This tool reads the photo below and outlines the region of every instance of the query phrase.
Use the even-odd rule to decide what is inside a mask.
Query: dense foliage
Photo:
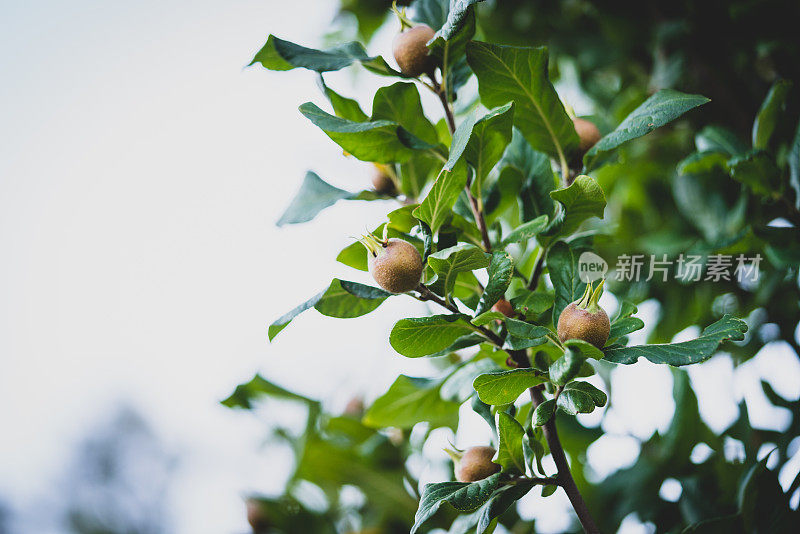
[[[352,192],[333,187],[311,171],[278,224],[303,223],[339,201],[398,200],[382,225],[338,254],[339,262],[373,275],[379,287],[339,279],[268,327],[271,340],[299,314],[312,308],[331,318],[353,318],[375,311],[387,298],[416,298],[437,308],[433,315],[399,319],[389,334],[390,345],[402,356],[432,358],[441,372],[436,378],[401,376],[367,407],[353,406],[342,415],[326,414],[320,401],[294,394],[260,376],[238,387],[224,404],[247,409],[261,396],[297,401],[309,409],[303,436],[281,434],[295,447],[296,468],[283,497],[251,499],[248,511],[255,530],[266,532],[425,532],[438,528],[454,533],[504,531],[529,532],[536,527],[520,518],[513,503],[531,491],[545,498],[563,489],[576,511],[575,531],[614,532],[631,512],[661,532],[796,532],[799,519],[788,503],[800,486],[800,476],[784,492],[776,474],[796,452],[800,429],[800,401],[781,398],[764,382],[766,398],[793,414],[785,433],[752,428],[743,402],[737,422],[717,435],[700,418],[697,399],[682,366],[703,362],[723,350],[741,365],[770,343],[785,342],[798,354],[800,229],[800,131],[791,78],[798,79],[798,45],[791,28],[773,12],[765,29],[766,3],[780,7],[788,19],[798,6],[779,2],[679,3],[555,2],[415,0],[406,12],[378,1],[343,1],[342,13],[355,17],[364,40],[385,22],[404,28],[426,24],[436,33],[427,45],[436,73],[406,76],[356,41],[317,51],[271,35],[252,62],[271,70],[307,69],[320,74],[326,104],[304,103],[299,111],[352,157],[376,165],[375,190]],[[586,479],[586,448],[602,436],[601,428],[582,426],[575,415],[605,408],[612,366],[635,364],[640,358],[673,367],[675,412],[670,428],[642,443],[638,462],[594,484]],[[420,486],[409,466],[434,428],[457,428],[459,408],[466,403],[486,420],[495,438],[493,462],[464,466],[488,451],[452,451],[455,479]],[[388,80],[372,100],[371,113],[324,83],[324,72],[359,66]],[[636,306],[646,300],[659,303],[646,345],[630,345],[628,336],[645,327]],[[582,126],[556,89],[567,90],[595,111]],[[380,269],[393,269],[389,243],[399,239],[413,245],[391,276],[389,284]],[[328,502],[322,509],[305,504],[298,488],[309,482],[324,490]],[[440,119],[431,121],[421,104],[419,90],[435,92],[442,104]],[[699,27],[710,19],[741,37],[734,42],[715,40]],[[665,479],[677,479],[683,491],[676,503],[658,495]],[[616,296],[617,309],[606,318],[597,301],[605,288]],[[606,259],[611,270],[588,279],[587,261]],[[731,438],[743,443],[743,457],[729,459],[722,448]],[[671,343],[674,336],[692,325],[703,328],[693,340]],[[363,498],[356,504],[342,497],[343,489],[356,487]],[[691,257],[700,258],[695,277],[685,275]],[[693,452],[703,442],[712,452],[699,460]],[[600,133],[588,141],[583,130],[594,125]],[[542,460],[550,454],[557,470],[545,470]],[[424,269],[418,286],[416,266],[418,251]],[[635,277],[636,257],[649,261]]]

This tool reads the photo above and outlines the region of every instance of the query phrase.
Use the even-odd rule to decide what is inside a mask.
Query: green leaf
[[[449,157],[443,168],[448,171],[452,170],[460,160],[465,151],[471,136],[473,128],[476,123],[476,113],[472,112],[458,125],[453,135],[449,152]]]
[[[526,242],[546,229],[548,225],[548,215],[542,215],[517,227],[505,237],[501,245],[503,248],[513,243],[522,243]]]
[[[419,93],[415,84],[404,82],[398,82],[392,85],[378,89],[373,100],[372,121],[388,120],[399,124],[409,132],[429,144],[438,145],[438,136],[434,126],[430,122],[425,115],[421,103]]]
[[[748,146],[744,143],[731,131],[719,126],[705,126],[695,137],[695,144],[698,151],[702,152],[706,151],[717,152],[722,152],[732,156],[742,154],[748,150]]]
[[[556,409],[556,401],[553,399],[549,399],[539,404],[534,411],[532,418],[533,425],[538,426],[542,426],[548,423],[554,414]]]
[[[548,292],[524,290],[518,292],[515,297],[510,300],[515,310],[523,314],[528,318],[541,314],[553,306],[554,300],[554,294]]]
[[[583,221],[594,216],[602,219],[606,204],[606,200],[602,188],[593,178],[585,175],[579,175],[568,187],[552,191],[549,196],[563,205],[565,214],[558,231],[560,235],[571,235]]]
[[[463,56],[466,45],[475,34],[475,15],[472,5],[482,0],[456,0],[450,4],[446,20],[428,44],[432,55],[440,59],[441,64],[446,62],[448,72]]]
[[[487,404],[498,406],[509,404],[517,400],[522,393],[529,388],[545,382],[545,378],[537,375],[535,370],[528,368],[521,368],[479,375],[473,382],[473,386],[481,401]]]
[[[478,513],[477,534],[483,534],[488,531],[492,522],[506,511],[517,501],[526,495],[532,488],[533,484],[524,480],[520,480],[516,484],[498,489],[487,503],[482,506]]]
[[[559,408],[571,415],[575,415],[578,413],[590,413],[594,410],[595,405],[590,395],[583,391],[575,389],[564,389],[558,398],[557,403]]]
[[[472,183],[472,192],[479,198],[482,194],[484,181],[494,166],[499,162],[512,138],[512,128],[514,112],[513,102],[491,110],[473,125],[471,136],[468,141],[465,152],[465,157],[475,170],[475,177]]]
[[[514,350],[520,350],[547,343],[548,337],[552,332],[545,327],[534,325],[517,319],[507,318],[506,323],[508,331],[508,335],[505,341],[507,348]]]
[[[259,62],[263,67],[272,70],[283,71],[298,68],[304,68],[320,72],[339,70],[350,65],[356,61],[372,61],[377,58],[368,56],[362,45],[354,41],[343,44],[324,51],[309,48],[269,35],[267,42],[255,56],[249,66]]]
[[[414,534],[426,520],[433,516],[444,503],[448,503],[460,512],[469,512],[475,510],[488,501],[499,484],[500,472],[487,478],[473,483],[451,482],[445,482],[428,484],[424,487],[418,510],[415,516],[415,522],[409,534]]]
[[[792,86],[791,82],[787,80],[778,80],[771,87],[757,115],[753,126],[752,135],[752,141],[754,149],[766,149],[779,120],[783,117],[787,99]]]
[[[790,170],[789,183],[795,194],[795,207],[800,211],[800,122],[799,122],[792,142],[790,147],[790,151],[788,157],[788,162]]]
[[[790,508],[790,496],[784,493],[778,479],[777,474],[767,468],[768,454],[764,459],[753,465],[745,475],[740,487],[738,499],[740,512],[744,525],[745,532],[760,533],[787,533],[796,531],[798,524],[797,512]]]
[[[324,315],[339,318],[353,318],[361,316],[375,310],[387,297],[393,295],[380,289],[358,283],[334,279],[328,288],[295,308],[272,323],[267,331],[270,341],[299,314],[313,307]]]
[[[586,284],[580,280],[577,264],[579,255],[565,242],[559,241],[550,248],[546,261],[550,276],[555,292],[555,297],[553,309],[553,324],[557,325],[558,319],[563,309],[582,295],[585,290]]]
[[[514,262],[512,257],[506,251],[496,251],[492,253],[490,264],[487,269],[489,279],[476,310],[476,314],[481,314],[491,309],[494,304],[504,297],[513,277],[514,271]]]
[[[445,349],[455,342],[460,337],[470,333],[474,330],[466,320],[466,316],[459,314],[451,315],[435,315],[426,317],[402,319],[395,324],[390,335],[390,343],[397,352],[405,356],[414,358],[433,354]]]
[[[396,122],[384,120],[365,122],[356,122],[331,115],[322,110],[313,103],[308,102],[300,106],[299,111],[313,123],[325,132],[328,136],[348,153],[363,161],[382,163],[391,163],[405,161],[413,154],[413,150],[400,137],[401,128]],[[406,132],[407,137],[411,135]]]
[[[320,212],[340,200],[355,198],[354,194],[330,185],[313,172],[309,171],[306,175],[299,191],[276,224],[280,226],[287,224],[295,224],[310,221]]]
[[[580,353],[585,357],[600,360],[604,358],[603,352],[592,344],[580,339],[569,339],[563,342],[563,345],[574,349]]]
[[[319,301],[314,305],[315,309],[324,315],[337,318],[355,318],[366,314],[374,310],[387,298],[393,295],[381,289],[353,282],[334,279]]]
[[[364,415],[363,422],[366,426],[373,428],[381,428],[394,427],[408,429],[421,422],[427,422],[431,428],[444,427],[455,429],[458,424],[458,415],[459,403],[443,399],[440,393],[442,381],[400,375],[385,394],[376,399]]]
[[[482,326],[490,323],[493,321],[503,321],[507,318],[502,313],[489,310],[476,315],[474,319],[471,320],[471,323],[477,326]]]
[[[591,398],[595,406],[602,407],[606,405],[608,399],[606,394],[590,383],[581,381],[573,381],[566,385],[564,391],[571,390],[578,390],[588,394]]]
[[[544,153],[534,150],[518,129],[514,128],[511,141],[499,165],[503,169],[501,176],[511,170],[517,171],[521,177],[522,187],[519,195],[520,199],[522,220],[529,221],[543,215],[547,215],[551,221],[555,213],[555,203],[549,193],[554,190],[556,181],[552,169],[549,157]]]
[[[232,394],[220,403],[229,408],[238,408],[251,409],[253,400],[258,397],[263,396],[268,396],[283,399],[312,403],[317,402],[308,398],[285,389],[257,374],[255,377],[248,382],[237,386]]]
[[[554,384],[561,385],[565,385],[577,376],[580,371],[581,367],[586,360],[585,356],[571,348],[567,348],[563,355],[550,365],[549,372],[550,379]]]
[[[728,157],[723,152],[709,151],[695,152],[683,160],[678,165],[678,171],[681,175],[692,174],[704,174],[719,170],[725,173],[728,173]]]
[[[357,122],[362,122],[368,120],[368,116],[365,114],[356,100],[342,96],[328,87],[321,75],[320,80],[324,92],[331,104],[336,116],[349,120]]]
[[[617,320],[613,323],[612,322],[608,343],[611,343],[620,338],[638,330],[642,329],[645,325],[643,321],[636,317],[628,317]]]
[[[415,0],[411,5],[413,12],[412,20],[426,24],[435,30],[440,28],[446,23],[449,12],[449,0]]]
[[[677,118],[692,109],[707,103],[711,100],[701,95],[685,94],[672,89],[662,89],[650,97],[626,117],[616,129],[604,137],[588,151],[584,159],[585,167],[590,167],[589,163],[600,152],[610,151],[628,141],[645,135]]]
[[[501,466],[503,471],[515,471],[524,475],[526,472],[522,441],[525,432],[523,428],[517,420],[506,412],[498,411],[497,416],[498,442],[498,448],[493,461]]]
[[[624,364],[631,364],[636,362],[639,357],[644,357],[653,363],[677,366],[687,365],[704,361],[712,356],[723,341],[740,341],[744,339],[744,335],[747,330],[747,323],[726,313],[721,319],[704,329],[700,336],[694,340],[671,344],[656,344],[626,347],[612,346],[605,349],[605,360],[615,363]]]
[[[311,308],[322,298],[326,291],[322,291],[305,302],[299,305],[276,320],[268,327],[268,337],[271,342],[278,333],[284,329],[293,319],[301,313]]]
[[[450,295],[455,284],[457,275],[462,272],[466,272],[487,267],[490,263],[490,258],[482,249],[470,244],[461,244],[437,252],[432,254],[428,257],[428,264],[438,276],[439,280],[444,286],[446,294]]]
[[[534,48],[503,46],[476,41],[467,44],[467,60],[478,79],[481,102],[488,107],[497,107],[512,101],[515,103],[514,124],[534,148],[561,160],[578,147],[578,137],[573,125],[548,77],[548,51],[546,47]]]
[[[441,226],[451,214],[453,206],[467,182],[467,168],[465,163],[461,162],[451,171],[445,171],[441,172],[429,193],[419,206],[413,212],[415,217],[428,224],[432,232],[436,233]]]
[[[732,158],[728,163],[732,178],[748,186],[755,193],[764,196],[769,196],[780,189],[780,172],[773,159],[768,153],[760,150],[753,150],[741,156]]]

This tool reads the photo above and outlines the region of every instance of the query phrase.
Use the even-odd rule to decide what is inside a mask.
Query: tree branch
[[[484,250],[490,253],[492,248],[484,215],[478,201],[473,194],[470,187],[469,180],[466,187],[466,191],[469,201],[471,210],[477,226],[480,232]],[[451,134],[455,133],[456,127],[453,112],[447,98],[446,92],[443,86],[441,85],[432,77],[431,79],[434,85],[435,92],[439,98],[443,108]]]
[[[562,487],[567,495],[586,534],[601,534],[594,521],[574,481],[562,446],[559,439],[555,423],[555,415],[542,427],[544,435],[549,445],[550,451],[557,469],[556,484]],[[531,367],[526,351],[522,350],[509,351],[511,357],[517,362],[520,367]],[[545,400],[540,387],[533,387],[529,389],[533,410]]]
[[[435,294],[427,287],[421,284],[416,289],[420,294],[417,300],[426,301],[431,301],[436,303],[454,313],[460,314],[461,312],[456,306]],[[499,347],[502,347],[503,343],[503,339],[499,337],[496,333],[483,326],[470,325],[473,327],[493,343]]]

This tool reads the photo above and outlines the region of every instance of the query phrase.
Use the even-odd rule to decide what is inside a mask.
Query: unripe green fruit
[[[609,318],[605,311],[599,306],[597,302],[602,292],[602,282],[593,293],[591,284],[589,284],[582,298],[568,305],[561,313],[558,320],[557,331],[559,339],[563,342],[570,339],[579,339],[587,342],[600,349],[604,347],[610,335],[610,323]]]
[[[476,446],[466,450],[459,461],[455,471],[456,479],[460,482],[473,482],[484,479],[500,471],[501,466],[492,462],[492,459],[496,452],[495,448],[484,446]]]
[[[574,126],[580,140],[579,147],[581,154],[585,153],[601,139],[601,135],[599,130],[595,124],[585,119],[577,118],[572,118]]]
[[[430,27],[424,24],[420,24],[398,34],[393,40],[393,54],[396,62],[403,75],[410,77],[417,77],[422,74],[431,74],[436,66],[434,57],[430,56],[427,44],[435,35],[435,31]]]
[[[371,178],[372,185],[375,192],[384,195],[393,196],[397,196],[397,189],[395,183],[383,167],[384,166],[375,165]]]
[[[404,293],[415,289],[419,286],[423,270],[423,262],[419,251],[411,244],[401,239],[391,238],[368,250],[368,266],[370,274],[379,286],[392,293]]]

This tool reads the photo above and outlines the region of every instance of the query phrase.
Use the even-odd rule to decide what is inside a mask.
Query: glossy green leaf
[[[787,80],[778,80],[771,87],[756,117],[752,131],[752,144],[755,149],[765,149],[769,146],[769,142],[776,127],[780,119],[785,116],[785,108],[789,93],[792,87],[792,83]]]
[[[489,173],[500,160],[512,138],[512,128],[514,112],[513,102],[491,110],[473,125],[471,136],[468,141],[464,155],[467,161],[475,169],[475,176],[471,186],[474,194],[479,198],[482,194],[484,181]]]
[[[368,116],[365,114],[356,100],[342,96],[327,86],[322,76],[320,76],[320,80],[324,93],[330,102],[336,116],[349,120],[357,122],[363,122],[368,120]]]
[[[522,350],[528,348],[545,344],[548,340],[548,335],[553,334],[548,328],[528,323],[517,319],[510,318],[506,320],[506,324],[508,331],[508,335],[505,342],[507,348],[513,350]]]
[[[513,277],[514,271],[514,262],[512,257],[506,251],[496,251],[492,253],[490,264],[487,269],[489,279],[476,310],[476,314],[480,314],[486,312],[491,309],[494,304],[504,297]]]
[[[693,153],[678,164],[678,172],[683,175],[690,174],[703,174],[712,172],[717,170],[728,173],[728,159],[727,155],[721,152],[711,151]]]
[[[558,398],[557,403],[558,407],[565,412],[571,415],[575,415],[578,413],[590,413],[594,410],[595,406],[591,396],[587,393],[583,391],[575,389],[564,389]]]
[[[542,426],[548,423],[555,413],[556,407],[556,401],[553,399],[549,399],[538,405],[534,411],[532,418],[532,424],[535,426]]]
[[[731,156],[735,156],[743,153],[748,150],[748,146],[737,137],[735,133],[722,127],[711,125],[703,128],[695,137],[695,144],[699,152],[722,152]]]
[[[571,390],[578,390],[588,394],[591,398],[595,406],[602,407],[606,405],[608,398],[605,392],[602,391],[590,383],[581,381],[573,381],[566,385],[564,391]]]
[[[603,352],[592,344],[580,339],[568,339],[562,343],[565,347],[569,347],[575,350],[587,358],[592,358],[598,360],[605,358]]]
[[[481,102],[488,107],[497,107],[512,101],[515,103],[514,124],[534,148],[562,160],[578,147],[578,137],[573,125],[548,77],[548,51],[546,47],[534,48],[503,46],[472,40],[467,46],[467,60],[478,79]]]
[[[415,84],[406,82],[398,82],[392,85],[378,89],[373,100],[372,121],[387,120],[397,123],[417,137],[429,144],[434,145],[438,144],[438,136],[434,126],[430,122],[425,115],[422,107],[418,90]]]
[[[726,313],[721,319],[704,329],[700,336],[694,340],[671,344],[656,344],[626,347],[612,346],[605,349],[605,360],[615,363],[624,364],[633,364],[642,356],[655,364],[666,364],[674,366],[679,366],[702,362],[713,356],[721,343],[728,340],[733,341],[740,341],[744,339],[744,335],[747,330],[747,323]]]
[[[438,276],[439,281],[443,284],[446,294],[450,294],[456,282],[456,278],[459,273],[466,272],[487,267],[490,263],[490,256],[481,249],[472,244],[460,244],[437,252],[432,254],[428,257],[428,264]]]
[[[538,375],[534,369],[526,368],[521,368],[479,375],[473,382],[473,386],[481,401],[487,404],[498,406],[513,403],[526,389],[547,381],[544,377]]]
[[[451,315],[435,315],[426,317],[402,319],[395,324],[390,335],[390,343],[397,352],[405,356],[414,358],[433,354],[445,349],[455,342],[458,338],[472,332],[474,328],[469,325],[467,316],[457,314]]]
[[[433,516],[443,504],[448,503],[458,511],[467,512],[475,510],[487,502],[499,484],[500,472],[485,479],[473,483],[451,482],[444,482],[428,484],[424,487],[418,510],[415,516],[415,522],[409,534],[414,534],[426,520]]]
[[[547,215],[551,221],[555,213],[555,203],[549,193],[554,190],[556,181],[552,169],[549,156],[534,149],[517,128],[514,128],[511,140],[499,165],[500,169],[504,167],[503,173],[513,170],[518,172],[522,184],[519,196],[522,217],[522,221],[530,221],[542,215]]]
[[[565,385],[576,377],[580,371],[581,367],[587,358],[579,352],[571,348],[567,348],[563,355],[550,365],[549,372],[550,379],[554,384],[561,385]]]
[[[507,318],[502,313],[489,310],[481,313],[477,315],[474,319],[472,319],[471,323],[477,326],[480,326],[491,323],[493,321],[503,321]]]
[[[371,61],[376,58],[368,56],[362,45],[355,41],[342,44],[327,50],[317,50],[301,46],[274,36],[270,35],[266,43],[255,56],[249,65],[259,63],[264,67],[271,70],[283,71],[298,68],[304,68],[320,72],[339,70],[350,65],[356,61]]]
[[[506,412],[497,411],[498,448],[492,462],[499,464],[504,472],[513,471],[524,475],[526,472],[522,441],[525,432],[523,428],[517,420]]]
[[[789,183],[794,192],[795,198],[795,208],[800,212],[800,122],[799,122],[793,139],[790,148],[788,156],[788,162],[790,170],[789,177]]]
[[[768,197],[780,189],[780,172],[772,157],[764,151],[755,150],[731,159],[728,163],[732,178],[748,186],[754,193]]]
[[[310,171],[306,175],[300,189],[290,204],[277,222],[278,226],[301,223],[312,220],[320,212],[340,200],[355,198],[354,194],[331,185],[324,181],[316,174]]]
[[[442,385],[441,381],[422,378],[417,378],[400,375],[386,393],[376,399],[364,415],[363,422],[366,426],[373,428],[383,428],[392,427],[408,429],[421,422],[427,422],[431,428],[444,427],[455,429],[458,423],[458,415],[459,403],[442,399],[440,392]]]
[[[451,171],[442,171],[430,191],[420,205],[413,212],[414,216],[428,224],[432,232],[436,233],[441,226],[452,213],[452,209],[459,195],[466,185],[467,181],[467,165],[462,161]]]
[[[626,117],[615,130],[605,136],[589,150],[584,158],[585,166],[590,167],[589,163],[599,152],[610,151],[628,141],[645,135],[677,118],[687,112],[710,101],[711,100],[701,95],[686,94],[672,89],[662,89],[650,97]]]
[[[561,203],[564,209],[564,216],[558,229],[558,233],[562,235],[571,235],[584,220],[593,217],[602,218],[606,204],[604,192],[598,183],[591,177],[584,175],[579,175],[568,187],[552,191],[550,195],[553,199]]]
[[[555,292],[555,297],[553,309],[553,324],[557,325],[558,319],[563,309],[582,295],[585,290],[586,284],[580,280],[577,263],[579,255],[566,242],[560,241],[553,245],[548,253],[546,261],[550,276]]]
[[[248,382],[237,386],[232,394],[220,403],[229,408],[237,408],[252,409],[252,401],[262,396],[267,396],[281,399],[298,401],[308,403],[316,402],[308,398],[285,389],[257,374],[255,377]]]
[[[352,318],[361,316],[374,310],[387,298],[392,295],[380,289],[358,283],[334,279],[328,288],[292,310],[275,321],[269,327],[268,334],[270,341],[299,314],[313,307],[324,315],[339,318]]]
[[[521,480],[513,485],[504,487],[499,489],[492,495],[491,499],[482,506],[478,513],[478,521],[476,527],[476,534],[482,534],[488,532],[493,521],[504,513],[515,503],[529,492],[532,488],[533,484],[524,480]]]
[[[463,56],[467,42],[475,35],[475,14],[472,6],[481,0],[457,0],[450,3],[449,10],[445,21],[428,44],[432,55],[440,59],[443,64],[446,60],[447,67],[451,67]]]
[[[513,243],[525,243],[546,229],[548,225],[548,215],[542,215],[515,228],[506,236],[501,245],[503,247]]]
[[[523,314],[528,318],[538,315],[546,311],[553,306],[554,300],[554,294],[549,292],[537,291],[532,291],[525,289],[518,292],[511,300],[512,305],[516,311]]]
[[[393,295],[381,289],[353,282],[334,279],[319,301],[314,305],[315,309],[324,315],[337,318],[353,318],[361,316],[374,310],[387,298]]]
[[[449,156],[447,161],[443,168],[448,171],[453,170],[456,164],[460,161],[466,149],[472,134],[473,128],[476,123],[477,114],[473,112],[468,114],[466,118],[458,125],[453,135],[449,151]]]
[[[335,142],[348,153],[363,161],[382,163],[404,162],[413,154],[413,150],[402,141],[399,135],[401,129],[399,125],[392,121],[382,120],[366,122],[357,122],[330,115],[311,102],[301,105],[299,109],[302,114],[322,130]]]

